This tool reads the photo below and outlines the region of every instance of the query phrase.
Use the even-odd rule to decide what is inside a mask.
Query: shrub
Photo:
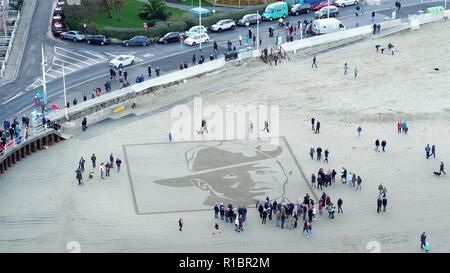
[[[156,38],[169,32],[181,32],[187,29],[187,26],[185,22],[171,21],[166,22],[156,22],[152,28],[151,26],[148,30],[148,37]],[[103,34],[109,37],[118,39],[123,40],[129,39],[135,36],[145,36],[147,33],[143,28],[124,28],[108,27],[104,27],[102,33]]]

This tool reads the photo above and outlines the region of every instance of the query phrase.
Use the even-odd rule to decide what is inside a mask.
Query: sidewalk
[[[35,8],[37,0],[31,0],[29,1],[24,1],[22,8],[20,12],[20,20],[17,27],[11,50],[8,61],[6,64],[6,68],[4,72],[4,77],[0,79],[0,87],[7,83],[11,82],[15,80],[19,71],[23,53],[26,43],[30,24]]]

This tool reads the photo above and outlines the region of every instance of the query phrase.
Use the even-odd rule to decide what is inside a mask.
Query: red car
[[[60,16],[53,16],[52,19],[52,26],[56,24],[63,24],[64,22],[63,23],[63,18]]]
[[[326,0],[325,2],[322,2],[318,4],[312,4],[311,7],[314,11],[317,11],[324,7],[328,6],[329,5],[331,6],[332,5],[332,1],[331,0],[329,4]]]
[[[56,23],[52,25],[52,32],[54,36],[59,36],[62,32],[66,32],[66,28],[60,23]]]

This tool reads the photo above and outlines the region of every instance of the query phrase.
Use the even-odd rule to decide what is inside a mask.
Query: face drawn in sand
[[[279,146],[254,141],[245,143],[241,142],[222,142],[212,145],[198,144],[190,149],[185,154],[186,166],[187,170],[190,174],[186,176],[155,180],[154,183],[170,187],[196,187],[201,190],[206,191],[210,194],[203,203],[205,205],[212,205],[219,203],[238,205],[247,205],[254,204],[255,200],[263,200],[268,196],[272,199],[284,198],[285,194],[285,188],[288,181],[288,177],[281,163],[277,158],[284,150]]]

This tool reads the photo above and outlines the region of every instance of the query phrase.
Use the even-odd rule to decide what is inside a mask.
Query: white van
[[[330,33],[339,31],[344,30],[346,29],[342,22],[338,20],[335,18],[329,18],[325,19],[320,19],[314,20],[312,24],[311,31],[313,34],[318,35]]]

